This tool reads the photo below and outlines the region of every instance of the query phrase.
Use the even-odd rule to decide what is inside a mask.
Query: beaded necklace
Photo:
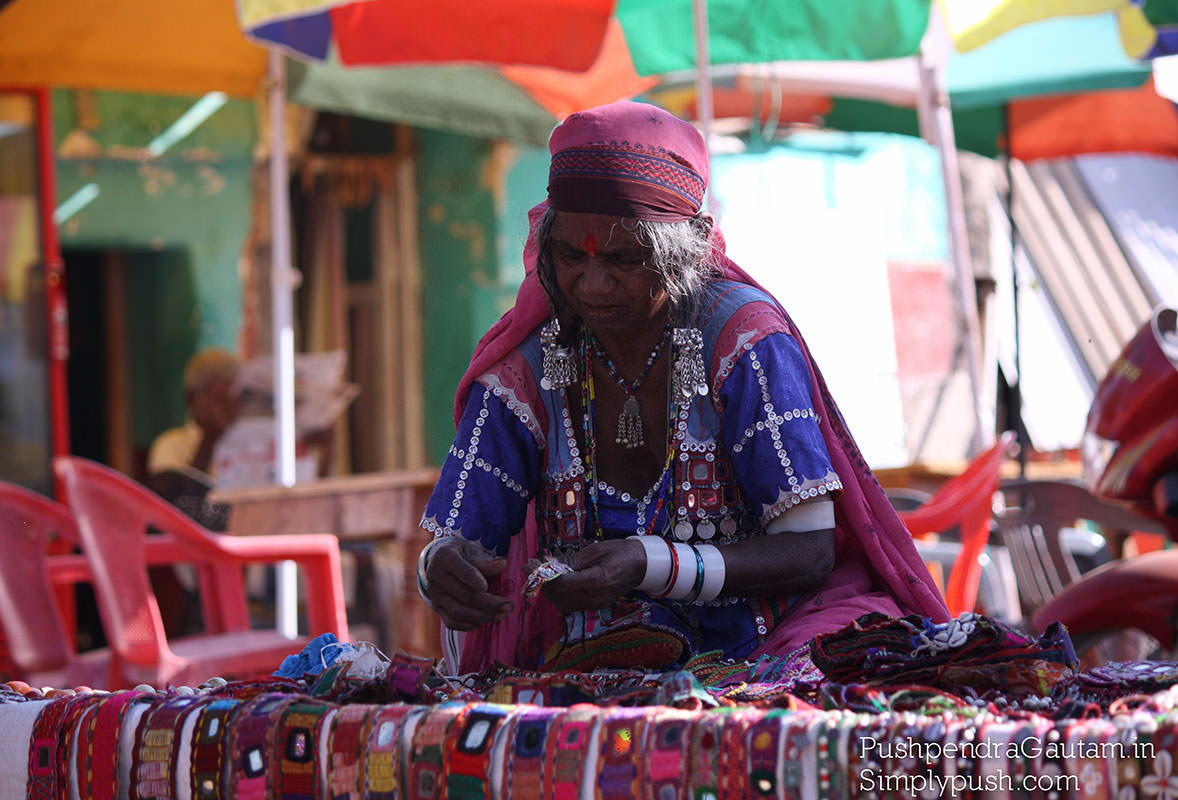
[[[644,445],[644,430],[640,414],[640,407],[635,395],[647,377],[653,365],[658,360],[665,343],[669,340],[671,329],[668,322],[659,340],[649,355],[640,373],[632,382],[628,382],[622,377],[613,361],[605,351],[597,337],[585,327],[586,334],[594,354],[602,361],[610,375],[627,396],[618,420],[616,443],[631,449]]]
[[[597,447],[594,424],[596,395],[593,374],[592,359],[589,355],[590,339],[596,340],[588,329],[583,326],[580,347],[580,355],[585,366],[581,383],[583,406],[582,424],[585,446],[584,462],[586,471],[586,481],[593,538],[600,540],[604,538],[598,505],[598,483],[596,469]],[[680,410],[678,399],[674,392],[669,392],[666,445],[667,455],[658,485],[654,492],[658,499],[653,511],[650,515],[647,535],[653,533],[658,514],[664,503],[674,458],[674,433]],[[645,378],[667,338],[669,326],[649,359],[642,373],[634,384],[635,390]],[[599,355],[617,380],[612,364],[600,351]],[[672,363],[675,357],[674,348],[672,344]]]

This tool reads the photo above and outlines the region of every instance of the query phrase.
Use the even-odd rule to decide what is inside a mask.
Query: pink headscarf
[[[810,368],[813,402],[834,468],[844,486],[835,501],[836,550],[845,557],[822,588],[801,598],[753,655],[784,654],[817,635],[835,630],[864,613],[877,612],[893,616],[915,613],[941,622],[949,618],[947,606],[913,544],[912,539],[869,468],[833,400],[804,340],[784,309],[778,305]],[[537,228],[549,204],[543,202],[529,211],[530,234],[524,250],[525,275],[514,306],[480,339],[468,369],[459,383],[454,410],[456,424],[460,420],[472,382],[520,345],[552,312],[537,275],[538,245]],[[460,672],[484,669],[497,661],[512,665],[523,633],[521,581],[508,578],[499,582],[511,591],[517,612],[501,622],[485,625],[466,636]],[[505,576],[522,575],[525,561],[534,555],[537,544],[535,517],[529,511],[524,531],[511,539]],[[713,257],[724,278],[765,290],[726,255],[722,233],[714,226],[712,235]],[[693,149],[695,171],[707,179],[706,153],[694,126],[672,117],[676,136],[687,138],[687,128],[702,145]],[[618,118],[634,112],[620,107],[645,104],[619,103],[593,110],[599,115],[616,108]],[[536,623],[548,629],[561,623],[553,609],[549,619]]]

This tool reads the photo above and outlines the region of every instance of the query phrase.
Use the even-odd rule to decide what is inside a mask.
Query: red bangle
[[[671,542],[664,539],[670,551],[671,557],[671,569],[669,579],[666,585],[660,592],[649,595],[654,599],[661,599],[667,597],[674,586],[677,579],[679,568],[678,553],[674,546]]]

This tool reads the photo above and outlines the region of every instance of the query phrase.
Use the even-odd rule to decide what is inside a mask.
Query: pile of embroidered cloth
[[[874,797],[953,796],[1178,797],[1178,663],[1129,661],[1079,672],[1065,631],[1056,628],[1033,638],[986,617],[969,615],[938,625],[919,618],[870,615],[785,657],[738,663],[703,654],[676,671],[609,670],[536,674],[503,667],[474,675],[444,676],[434,661],[401,653],[385,659],[374,648],[316,641],[269,679],[154,690],[42,692],[15,682],[0,686],[0,797],[385,798]]]

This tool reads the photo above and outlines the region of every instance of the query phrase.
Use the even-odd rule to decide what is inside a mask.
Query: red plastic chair
[[[993,499],[1000,486],[1002,466],[1015,440],[1014,432],[1004,432],[992,447],[974,459],[961,474],[952,478],[940,487],[925,504],[914,510],[899,512],[899,516],[915,539],[930,538],[955,526],[959,526],[961,547],[951,569],[945,588],[945,600],[951,614],[955,616],[975,609],[982,568],[978,558],[984,553],[990,534],[990,525],[994,514]]]
[[[32,490],[10,483],[0,482],[0,605],[0,627],[3,631],[15,676],[34,686],[71,687],[85,685],[98,687],[106,683],[111,653],[106,648],[78,654],[71,626],[67,620],[57,592],[72,583],[89,580],[89,568],[83,556],[49,553],[51,534],[71,546],[78,546],[79,536],[73,515],[68,508]]]
[[[233,680],[272,672],[286,655],[299,652],[308,638],[288,639],[274,631],[251,630],[242,569],[246,565],[291,560],[300,566],[307,584],[308,625],[315,635],[331,632],[344,642],[348,635],[337,539],[331,534],[233,537],[208,531],[154,493],[109,467],[79,457],[57,456],[53,466],[76,518],[82,547],[91,566],[100,614],[112,652],[110,688],[146,683],[156,686],[199,683],[216,674]],[[195,565],[205,610],[206,633],[168,640],[148,578],[146,565],[168,561]],[[149,526],[160,533],[146,535]]]

